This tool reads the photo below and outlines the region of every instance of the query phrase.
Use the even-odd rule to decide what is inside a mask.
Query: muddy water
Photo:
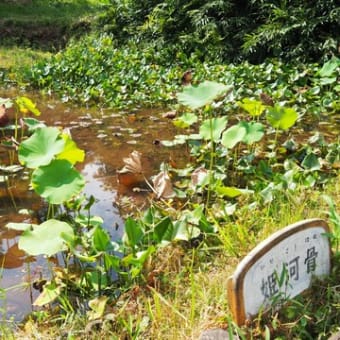
[[[162,162],[168,162],[173,156],[170,150],[161,146],[158,140],[171,139],[177,133],[173,125],[168,119],[163,118],[160,111],[149,110],[130,112],[115,112],[98,108],[83,108],[71,107],[55,101],[39,98],[29,93],[28,97],[35,101],[42,115],[38,118],[50,126],[58,126],[69,129],[78,146],[86,152],[85,162],[78,166],[87,181],[84,192],[87,196],[94,195],[96,202],[91,209],[91,214],[101,216],[104,221],[104,226],[115,240],[120,238],[123,231],[123,223],[117,203],[120,197],[128,197],[130,202],[134,205],[143,205],[146,199],[145,191],[139,193],[119,183],[117,179],[117,171],[123,167],[123,158],[128,156],[134,150],[141,152],[145,173],[149,177],[157,173]],[[30,283],[48,275],[48,265],[44,257],[32,258],[27,258],[17,245],[18,239],[18,232],[8,230],[4,226],[9,222],[36,222],[35,217],[26,214],[18,214],[17,210],[26,209],[37,212],[43,208],[42,202],[32,191],[28,190],[28,181],[22,180],[11,183],[9,193],[5,187],[0,187],[0,268],[4,268],[0,274],[0,288],[8,290],[2,297],[0,289],[0,318],[12,317],[16,320],[21,320],[32,311],[32,303],[39,293],[33,289]],[[5,161],[6,154],[0,153],[0,163]],[[0,94],[0,97],[9,97],[9,95]]]

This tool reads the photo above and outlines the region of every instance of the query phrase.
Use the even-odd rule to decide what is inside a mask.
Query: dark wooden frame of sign
[[[250,252],[246,258],[242,260],[243,263],[241,267],[237,269],[236,277],[235,275],[228,278],[228,295],[229,305],[235,321],[237,325],[243,325],[246,321],[245,309],[243,295],[243,285],[245,276],[253,264],[272,248],[286,238],[293,234],[312,227],[322,227],[325,229],[325,233],[329,233],[329,227],[325,220],[319,219],[309,219],[288,226],[276,232],[263,241]],[[329,247],[330,251],[331,256],[331,247]]]

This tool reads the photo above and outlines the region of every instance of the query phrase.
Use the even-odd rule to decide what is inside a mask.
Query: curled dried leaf
[[[177,111],[169,111],[162,114],[163,119],[164,118],[173,119],[177,116]]]
[[[171,180],[167,172],[166,171],[162,171],[157,175],[153,178],[154,191],[156,192],[157,196],[157,198],[165,198],[165,199],[173,197],[175,194]]]
[[[128,173],[126,172],[135,173],[139,173],[139,174],[143,173],[142,161],[141,160],[142,154],[139,152],[135,150],[128,156],[130,157],[123,158],[124,166],[119,172],[122,173]]]
[[[192,172],[191,177],[192,185],[195,186],[202,185],[202,183],[204,183],[208,175],[208,170],[203,167],[199,167]]]

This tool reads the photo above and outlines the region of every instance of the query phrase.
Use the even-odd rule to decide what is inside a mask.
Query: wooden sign
[[[252,319],[260,310],[264,311],[269,308],[276,297],[292,298],[309,288],[313,277],[321,278],[330,274],[330,263],[331,251],[329,239],[324,233],[329,233],[329,228],[326,222],[320,219],[310,219],[290,225],[275,233],[255,247],[239,264],[233,276],[228,279],[228,300],[235,322],[239,325],[245,324],[246,319]]]

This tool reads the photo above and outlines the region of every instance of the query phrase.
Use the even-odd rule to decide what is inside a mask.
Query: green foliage
[[[149,106],[158,102],[166,103],[172,101],[171,90],[179,85],[180,69],[168,67],[169,62],[162,56],[162,52],[157,52],[151,47],[143,50],[137,45],[130,45],[123,49],[116,47],[113,37],[108,35],[85,37],[80,44],[75,41],[69,45],[68,49],[51,58],[49,62],[39,65],[29,71],[33,85],[52,90],[61,94],[64,101],[74,100],[102,102],[113,107],[119,107],[137,105]]]
[[[323,86],[324,79],[333,79],[337,74],[337,68],[331,67],[331,77],[321,77],[319,72],[324,66],[316,64],[289,64],[275,60],[258,65],[252,65],[247,62],[236,65],[225,65],[202,63],[194,56],[187,57],[180,52],[176,52],[176,57],[172,58],[167,50],[155,50],[154,46],[149,46],[131,43],[123,48],[118,47],[113,36],[109,35],[94,36],[82,39],[78,42],[72,42],[65,51],[59,53],[48,61],[43,62],[27,70],[26,81],[39,88],[59,94],[63,101],[78,101],[89,103],[102,103],[108,106],[120,108],[132,107],[165,106],[175,104],[174,94],[180,90],[180,80],[184,71],[190,67],[193,71],[193,89],[199,90],[203,83],[204,79],[226,85],[224,104],[236,110],[252,111],[252,115],[260,115],[265,105],[259,101],[259,95],[263,92],[269,95],[278,104],[288,102],[291,108],[299,107],[301,117],[306,114],[318,117],[327,112],[331,113],[336,111],[339,105],[338,95],[339,89],[336,81]],[[189,95],[190,87],[183,92]]]
[[[265,1],[252,1],[253,11],[251,16],[257,15],[257,24],[252,32],[245,34],[242,48],[245,54],[256,60],[261,59],[268,55],[290,59],[297,58],[301,60],[318,60],[327,55],[329,56],[336,53],[339,43],[338,38],[340,31],[339,21],[340,9],[336,1],[317,0],[305,2],[297,1],[284,1],[272,2],[264,0]]]
[[[108,32],[113,33],[120,43],[125,45],[127,41],[135,41],[155,44],[158,49],[167,49],[170,45],[188,55],[194,53],[202,59],[233,61],[248,58],[256,62],[260,62],[269,57],[281,57],[285,59],[317,60],[324,56],[336,53],[340,28],[338,19],[339,15],[339,7],[336,1],[318,0],[306,2],[296,1],[224,1],[217,0],[208,2],[200,0],[190,1],[125,1],[114,0],[108,11],[101,18],[99,24]]]
[[[95,198],[83,199],[75,196],[80,192],[82,183],[69,195],[58,189],[59,185],[78,177],[73,165],[84,156],[71,139],[53,128],[37,127],[35,123],[31,124],[33,135],[19,144],[20,160],[35,169],[32,176],[32,184],[52,191],[56,196],[44,195],[45,190],[36,190],[42,197],[46,197],[51,205],[52,222],[60,217],[73,232],[55,231],[57,235],[51,241],[51,250],[36,245],[42,237],[38,227],[33,225],[24,248],[29,254],[37,251],[49,255],[54,246],[62,250],[67,265],[72,262],[76,267],[73,273],[70,267],[58,270],[58,275],[46,284],[36,304],[50,303],[57,299],[71,310],[73,301],[90,301],[90,317],[102,317],[107,304],[118,306],[116,296],[135,285],[149,285],[150,274],[147,270],[153,255],[171,242],[181,244],[190,249],[198,247],[197,253],[209,252],[210,241],[214,245],[220,235],[230,235],[228,253],[241,254],[233,242],[238,236],[247,250],[248,242],[256,232],[256,226],[239,228],[235,222],[242,213],[259,206],[294,197],[297,188],[319,188],[337,173],[336,163],[339,159],[339,141],[327,144],[317,135],[306,141],[295,142],[292,138],[304,119],[310,119],[310,111],[318,119],[318,112],[333,114],[337,96],[335,83],[321,84],[321,79],[331,78],[338,70],[333,61],[325,66],[307,65],[296,68],[277,62],[258,65],[224,66],[198,65],[198,78],[208,75],[215,81],[203,82],[199,86],[185,87],[177,98],[192,109],[178,118],[184,128],[190,127],[189,134],[177,136],[173,144],[187,144],[193,164],[184,169],[173,169],[169,166],[169,183],[174,182],[175,194],[168,198],[158,195],[144,214],[126,219],[125,234],[119,245],[111,241],[110,236],[103,228],[101,218],[89,213]],[[173,90],[178,89],[179,65],[168,69],[162,66],[163,56],[152,53],[141,62],[139,53],[134,46],[124,52],[112,48],[114,41],[112,37],[103,35],[97,40],[88,39],[89,45],[80,52],[77,45],[61,54],[48,65],[42,65],[33,71],[40,83],[54,87],[68,96],[93,100],[101,99],[116,106],[172,100]],[[262,105],[256,98],[263,92],[268,92],[277,103],[273,106]],[[272,138],[273,127],[277,129],[274,142]],[[116,273],[117,280],[112,278],[112,270]],[[164,78],[171,83],[164,86]],[[62,171],[67,177],[58,176]],[[116,72],[121,72],[115,79]]]
[[[32,135],[20,144],[18,153],[20,162],[30,168],[34,169],[31,180],[31,184],[34,189],[40,196],[45,198],[51,204],[60,204],[70,199],[80,193],[86,183],[81,175],[73,166],[76,161],[82,161],[84,157],[84,152],[76,147],[75,143],[69,137],[60,133],[59,129],[51,127],[42,127],[36,129]]]
[[[217,97],[225,94],[231,88],[222,84],[208,81],[205,81],[197,86],[189,86],[185,87],[181,93],[179,93],[177,97],[179,102],[180,103],[189,107],[194,110],[203,106],[210,104]]]
[[[229,149],[234,147],[237,143],[242,142],[249,144],[260,141],[264,135],[264,127],[261,123],[251,122],[250,123],[242,121],[237,124],[230,127],[223,133],[221,140],[222,145]]]
[[[28,139],[21,143],[19,151],[19,160],[22,164],[27,166],[29,168],[35,168],[40,166],[49,164],[54,157],[63,150],[64,146],[64,140],[60,137],[60,133],[59,128],[49,127],[39,129]]]
[[[33,188],[39,195],[47,200],[51,204],[60,204],[69,200],[79,194],[85,185],[85,181],[81,174],[77,170],[73,168],[72,164],[66,160],[53,160],[47,165],[37,167],[33,172],[31,182]]]
[[[267,119],[271,125],[275,128],[283,130],[287,130],[288,129],[294,125],[298,118],[298,114],[297,113],[294,109],[281,107],[277,105],[273,107],[269,107],[267,117]]]
[[[73,230],[67,223],[52,219],[50,219],[40,225],[35,226],[31,228],[27,228],[21,236],[19,242],[19,248],[25,251],[30,255],[44,255],[51,256],[57,253],[67,249],[65,242],[62,235],[68,235],[68,237],[73,237]]]

